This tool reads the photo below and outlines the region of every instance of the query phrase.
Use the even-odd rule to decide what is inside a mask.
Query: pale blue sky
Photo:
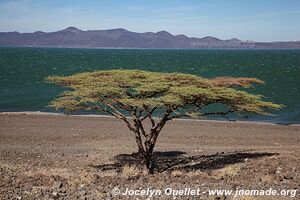
[[[218,37],[222,39],[227,39],[235,37],[244,40],[267,41],[275,41],[300,40],[300,0],[184,0],[85,0],[0,0],[0,31],[10,31],[31,32],[39,30],[44,31],[55,31],[70,26],[75,26],[84,30],[98,29],[125,28],[132,31],[141,32],[166,30],[173,34],[185,34],[188,36],[203,37],[208,35]]]

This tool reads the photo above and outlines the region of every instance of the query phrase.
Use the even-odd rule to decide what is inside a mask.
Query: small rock
[[[17,194],[20,194],[21,192],[21,190],[18,186],[15,190],[16,195]]]
[[[19,196],[18,195],[17,200],[21,200],[22,198],[23,197]]]
[[[57,191],[60,193],[66,193],[67,191],[67,189],[66,188],[62,188]]]
[[[52,188],[56,188],[57,189],[62,187],[62,182],[60,181],[55,181],[52,186]]]
[[[62,197],[66,196],[68,195],[64,192],[61,192],[57,194]]]
[[[282,168],[281,167],[277,167],[277,171],[282,171]]]
[[[284,179],[289,180],[293,179],[293,176],[291,175],[284,175]]]
[[[53,193],[52,191],[52,196],[55,197],[59,196],[58,195],[58,193],[54,191]]]
[[[86,191],[82,190],[80,192],[79,190],[79,195],[84,196],[87,194]]]

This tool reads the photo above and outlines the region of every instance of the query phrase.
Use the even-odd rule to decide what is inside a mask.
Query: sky
[[[0,32],[13,31],[26,32],[43,31],[48,32],[60,30],[70,26],[74,26],[83,30],[100,30],[118,28],[124,28],[131,31],[140,32],[146,32],[150,31],[154,32],[165,30],[173,34],[184,34],[190,37],[196,37],[213,36],[223,39],[238,38],[243,40],[264,41],[283,41],[300,40],[300,0],[294,0],[74,0],[73,0],[0,0]]]

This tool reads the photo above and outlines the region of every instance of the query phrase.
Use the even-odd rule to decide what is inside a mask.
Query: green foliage
[[[187,109],[186,113],[181,113],[178,117],[184,116],[191,117],[197,116],[196,111],[200,113],[202,108],[208,105],[217,103],[227,105],[230,112],[264,114],[268,114],[267,109],[278,109],[283,106],[271,102],[263,101],[261,95],[254,95],[247,92],[238,90],[237,87],[248,87],[253,83],[264,83],[256,78],[241,78],[221,77],[213,79],[207,79],[193,75],[178,73],[164,73],[135,70],[107,70],[105,71],[99,71],[77,74],[70,76],[63,77],[59,76],[49,76],[46,81],[70,88],[70,91],[64,92],[55,100],[51,102],[51,106],[57,109],[63,109],[68,111],[89,110],[97,110],[106,111],[112,114],[118,114],[118,111],[141,112],[154,108],[169,110],[174,112],[178,109],[183,109],[190,106],[195,106],[195,112]]]

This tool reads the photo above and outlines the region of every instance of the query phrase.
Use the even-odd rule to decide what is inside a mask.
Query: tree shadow
[[[168,171],[179,170],[187,172],[199,170],[213,170],[222,168],[228,165],[245,162],[245,159],[254,159],[262,157],[277,155],[279,155],[275,153],[271,153],[263,152],[264,153],[256,152],[245,152],[223,153],[218,153],[210,155],[199,155],[187,156],[185,152],[179,151],[169,151],[165,152],[154,152],[153,156],[154,164],[154,171],[158,173],[164,172]],[[124,165],[138,165],[141,163],[141,159],[138,153],[131,154],[120,154],[114,157],[114,163],[112,164],[92,165],[90,166],[99,169],[103,171],[110,170],[115,170],[119,172],[121,171]]]

